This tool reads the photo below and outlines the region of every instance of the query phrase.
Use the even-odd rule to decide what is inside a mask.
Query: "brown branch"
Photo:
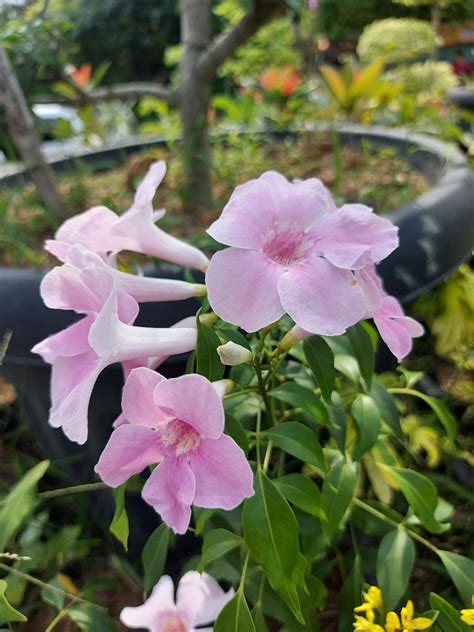
[[[77,98],[68,98],[61,95],[41,96],[35,98],[35,103],[60,103],[74,105],[84,105],[91,103],[116,100],[137,99],[143,96],[151,96],[167,102],[171,105],[176,105],[177,101],[177,91],[169,89],[153,82],[133,82],[97,88],[89,92],[79,89]]]
[[[285,3],[280,0],[254,0],[252,8],[237,24],[225,33],[216,38],[202,55],[198,67],[199,78],[204,81],[211,81],[220,65],[240,47],[244,43],[259,30],[259,28],[269,21],[278,14],[282,13],[285,7]]]

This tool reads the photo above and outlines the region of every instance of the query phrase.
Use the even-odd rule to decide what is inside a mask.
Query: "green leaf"
[[[0,515],[0,552],[4,550],[7,545],[29,515],[34,505],[36,489],[38,481],[42,478],[49,466],[49,461],[42,461],[28,471],[9,493],[4,499]]]
[[[347,632],[351,630],[354,619],[354,615],[353,611],[356,606],[360,605],[363,580],[361,569],[361,556],[357,554],[355,558],[353,567],[345,580],[340,592],[339,603],[340,612],[338,628],[338,632]]]
[[[393,610],[405,592],[412,572],[416,554],[415,547],[411,539],[401,527],[387,533],[383,538],[378,549],[376,569],[377,583],[378,587],[382,590],[385,608],[388,610]]]
[[[118,632],[118,628],[112,619],[110,618],[105,609],[94,604],[81,604],[66,609],[66,612],[70,619],[76,623],[79,628],[85,632],[109,632]]]
[[[437,552],[445,568],[456,587],[466,607],[471,607],[471,600],[474,593],[474,561],[461,555],[442,550],[438,550]]]
[[[65,593],[63,587],[59,581],[54,578],[47,585],[42,588],[41,594],[42,600],[54,607],[58,610],[60,610],[63,608],[65,599]]]
[[[436,622],[441,627],[444,632],[472,632],[472,627],[463,622],[460,618],[459,612],[443,598],[435,593],[430,593],[430,606],[439,612]]]
[[[347,329],[347,335],[353,351],[358,363],[361,375],[365,383],[367,390],[370,391],[374,371],[375,355],[373,346],[369,334],[361,324],[357,324]]]
[[[304,353],[309,366],[315,378],[323,396],[326,401],[331,402],[331,394],[334,389],[336,375],[334,365],[334,356],[331,349],[325,340],[319,336],[311,336],[304,339],[303,344]]]
[[[313,431],[301,423],[297,422],[287,421],[267,430],[263,433],[277,446],[289,454],[309,464],[325,470],[324,456],[320,445],[317,440]]]
[[[380,467],[387,468],[399,486],[409,505],[424,527],[433,533],[440,533],[444,531],[446,527],[438,522],[435,517],[435,513],[438,503],[438,497],[436,488],[432,482],[425,476],[412,470],[380,464]]]
[[[298,536],[299,532],[297,520],[293,512],[282,494],[260,469],[256,475],[254,484],[255,495],[245,501],[242,516],[242,523],[245,540],[254,557],[262,567],[272,588],[279,593],[290,608],[297,619],[304,624],[296,587],[296,581],[299,570],[300,553]]]
[[[256,632],[254,623],[244,596],[243,591],[239,590],[229,602],[225,606],[220,613],[214,625],[213,632]]]
[[[202,549],[201,559],[198,566],[198,569],[201,573],[209,563],[222,557],[230,551],[236,548],[242,543],[242,539],[226,529],[216,529],[208,532],[205,536]]]
[[[367,395],[363,394],[358,394],[351,407],[351,413],[356,423],[358,431],[358,436],[354,445],[352,457],[355,460],[359,460],[363,454],[373,446],[376,442],[380,432],[380,414],[377,406],[373,399]]]
[[[165,567],[171,532],[169,528],[163,523],[151,534],[143,548],[141,556],[144,570],[144,576],[143,587],[146,593],[154,587],[162,575]]]
[[[230,414],[226,412],[225,417],[225,427],[224,432],[229,436],[240,446],[246,455],[249,449],[248,437],[246,432],[239,420]]]
[[[321,519],[325,520],[326,518],[321,505],[321,495],[318,486],[309,478],[302,474],[295,473],[283,476],[273,481],[274,483],[286,498],[293,504],[307,513]]]
[[[109,529],[112,534],[120,541],[126,551],[128,550],[129,524],[125,503],[125,493],[127,482],[112,490],[115,501],[115,511]]]
[[[322,490],[322,506],[328,522],[324,523],[323,528],[328,538],[331,538],[336,531],[341,525],[343,519],[352,501],[355,492],[356,484],[356,464],[341,460],[332,465],[324,480]]]
[[[235,329],[229,327],[219,328],[218,333],[223,335],[226,339],[238,344],[251,351],[251,347],[248,341],[244,335]]]
[[[427,403],[431,408],[444,428],[447,435],[453,447],[457,430],[457,424],[456,419],[441,400],[431,397],[416,390],[418,397]]]
[[[291,381],[289,381],[268,392],[268,395],[286,403],[294,407],[299,407],[308,413],[318,421],[329,422],[328,413],[319,396],[308,388]]]
[[[251,613],[252,617],[255,627],[255,632],[269,632],[269,630],[264,616],[261,602],[257,602],[253,609]]]
[[[384,387],[380,382],[374,381],[370,393],[377,405],[383,420],[390,428],[396,437],[404,441],[404,435],[400,425],[400,416],[393,397]]]
[[[196,359],[196,372],[212,381],[220,380],[224,374],[225,368],[220,360],[216,348],[220,346],[221,342],[216,332],[210,327],[201,322],[199,318],[200,310],[196,317],[197,336]]]
[[[3,622],[15,622],[13,621],[25,622],[29,619],[25,616],[10,605],[5,595],[7,587],[7,583],[2,579],[0,581],[0,620]]]

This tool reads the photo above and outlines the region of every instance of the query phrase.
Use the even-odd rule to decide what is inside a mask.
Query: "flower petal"
[[[221,398],[209,380],[200,375],[190,374],[162,381],[156,388],[154,392],[154,398],[155,406],[169,417],[181,420],[192,426],[202,437],[217,438],[222,434],[224,426],[224,412]]]
[[[217,581],[206,573],[200,573],[196,571],[188,571],[182,578],[179,583],[177,590],[177,610],[184,614],[190,625],[194,627],[213,622],[217,617],[224,606],[232,597],[235,592],[231,589],[226,593],[220,586]]]
[[[88,339],[89,332],[94,320],[92,316],[88,316],[83,318],[55,334],[53,334],[35,345],[31,351],[41,356],[45,362],[52,363],[57,357],[68,356],[75,356],[90,350]]]
[[[258,252],[234,248],[229,248],[215,254],[212,258],[206,276],[206,282],[208,289],[208,297],[212,308],[223,320],[239,326],[249,332],[255,331],[279,319],[284,312],[278,293],[277,287],[278,281],[285,269],[272,261],[262,253]]]
[[[290,268],[280,279],[278,287],[282,304],[295,323],[308,332],[325,335],[338,335],[344,333],[348,327],[354,324],[363,318],[367,310],[363,292],[351,272],[334,267],[331,263],[318,257],[314,257],[301,265]]]
[[[127,626],[133,628],[146,628],[152,632],[156,630],[155,623],[160,613],[174,610],[174,586],[171,578],[165,575],[161,577],[159,581],[154,588],[150,596],[143,605],[136,607],[125,607],[120,614],[120,620]]]
[[[111,210],[104,206],[96,206],[65,221],[60,227],[55,235],[55,239],[70,244],[81,244],[87,247],[94,252],[99,253],[105,253],[114,249],[114,244],[111,243],[109,233],[112,228],[119,220],[116,214]]]
[[[253,473],[243,451],[230,437],[223,435],[217,439],[203,439],[195,452],[190,455],[191,465],[196,481],[196,489],[194,504],[200,507],[213,508],[232,509],[239,505],[244,499],[253,495]]]
[[[374,214],[370,208],[359,204],[353,204],[343,206],[325,217],[313,227],[315,242],[314,248],[334,265],[341,268],[355,270],[372,263],[377,263],[389,255],[398,245],[397,229],[390,221]]]
[[[134,475],[142,471],[148,466],[160,462],[163,458],[158,434],[149,428],[130,424],[125,424],[114,430],[95,467],[96,472],[106,484],[112,487],[117,487]]]
[[[133,207],[137,206],[141,207],[147,205],[151,205],[157,189],[166,174],[166,164],[163,160],[152,163],[147,173],[135,192]]]
[[[142,498],[158,512],[165,523],[176,533],[182,534],[186,532],[191,518],[191,507],[195,493],[195,480],[194,475],[188,463],[183,459],[178,459],[168,456],[152,473],[148,479],[142,491]]]
[[[383,300],[381,306],[373,316],[374,322],[382,338],[390,350],[396,357],[399,361],[408,355],[412,348],[412,338],[421,336],[424,332],[423,328],[416,320],[405,316],[403,310],[398,302],[394,297],[386,296]]]
[[[128,377],[123,390],[122,399],[122,408],[125,416],[129,423],[154,428],[159,424],[158,414],[156,408],[153,395],[155,389],[158,384],[165,380],[163,376],[155,371],[145,367],[140,367],[132,370]]]

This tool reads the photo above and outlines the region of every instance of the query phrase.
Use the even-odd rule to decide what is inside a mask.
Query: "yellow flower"
[[[461,619],[464,622],[469,625],[474,626],[474,608],[470,608],[472,609],[464,609],[460,611]],[[472,604],[474,607],[474,596],[473,594],[472,600]]]
[[[354,632],[384,632],[384,629],[378,624],[374,623],[375,615],[372,609],[367,611],[367,617],[363,617],[355,614]]]
[[[374,610],[383,610],[383,603],[382,592],[379,588],[375,586],[370,586],[368,591],[362,593],[364,600],[363,604],[355,608],[354,607],[354,612],[364,612],[373,614]]]
[[[410,599],[406,605],[401,611],[401,620],[402,628],[403,632],[408,632],[411,630],[423,630],[427,629],[431,627],[433,622],[432,620],[424,617],[419,617],[413,618],[414,612],[414,607],[413,603]]]
[[[398,632],[401,627],[401,623],[397,613],[391,611],[387,613],[385,627],[385,632]]]

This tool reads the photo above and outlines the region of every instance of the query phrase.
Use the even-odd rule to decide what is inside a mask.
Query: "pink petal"
[[[169,576],[162,576],[154,588],[150,596],[143,605],[136,607],[125,607],[120,614],[120,621],[130,628],[146,628],[152,632],[156,630],[155,624],[161,613],[175,610],[174,599],[174,586],[172,580]]]
[[[135,194],[133,206],[140,206],[151,205],[157,189],[166,174],[166,165],[164,161],[158,161],[153,163],[152,163],[148,171],[140,185],[138,187]]]
[[[91,326],[94,321],[93,317],[85,317],[61,331],[48,337],[34,346],[31,351],[41,356],[45,362],[52,363],[58,356],[75,356],[90,350],[88,341],[88,337]]]
[[[56,232],[55,239],[70,244],[81,244],[87,247],[94,252],[101,253],[105,253],[114,249],[114,245],[110,242],[109,235],[110,231],[119,219],[113,211],[104,206],[96,206],[65,221]]]
[[[277,286],[280,277],[284,271],[283,267],[272,261],[264,253],[234,248],[229,248],[217,253],[213,256],[206,275],[206,282],[208,289],[208,297],[211,307],[223,320],[240,326],[250,333],[280,319],[284,312],[278,293]]]
[[[231,589],[226,593],[220,586],[215,579],[205,573],[200,573],[196,571],[188,571],[182,578],[179,583],[177,590],[177,610],[184,615],[191,626],[198,626],[213,622],[217,617],[224,606],[230,600],[235,592]]]
[[[202,288],[197,284],[185,282],[180,280],[155,278],[130,274],[118,271],[115,271],[115,275],[118,280],[120,287],[139,302],[171,301],[186,299],[197,296],[202,295]]]
[[[404,315],[402,307],[394,297],[386,296],[383,300],[382,305],[373,316],[374,322],[382,338],[396,358],[400,361],[409,354],[412,348],[412,338],[421,336],[424,332],[423,327],[415,320]]]
[[[160,421],[153,395],[155,389],[158,384],[165,380],[163,376],[156,372],[144,367],[132,369],[124,387],[122,398],[122,408],[125,416],[129,423],[156,428]]]
[[[344,333],[347,328],[360,320],[365,316],[367,309],[363,293],[351,272],[337,268],[327,261],[318,257],[313,257],[302,265],[294,266],[287,271],[281,278],[278,286],[282,303],[285,309],[297,325],[309,332],[324,335],[338,335]]]
[[[217,439],[202,439],[196,451],[190,454],[191,466],[196,482],[196,491],[194,499],[194,504],[200,507],[213,508],[232,509],[239,505],[244,499],[253,495],[253,473],[243,451],[230,437],[223,435]]]
[[[315,249],[337,267],[354,270],[362,268],[369,264],[379,262],[390,254],[398,245],[397,228],[389,221],[374,214],[370,208],[359,204],[344,205],[344,206],[323,218],[313,229],[315,238]]]
[[[191,425],[202,437],[217,438],[222,434],[224,426],[224,413],[221,398],[210,382],[202,376],[195,374],[190,374],[160,382],[154,392],[155,407],[170,417],[179,419]]]
[[[355,276],[364,294],[367,306],[367,311],[366,318],[371,318],[374,312],[381,306],[383,298],[385,295],[381,280],[376,273],[374,265],[370,265],[362,269],[355,271]]]
[[[95,467],[96,472],[106,484],[112,487],[117,487],[134,475],[144,470],[147,466],[160,462],[163,458],[158,434],[149,428],[137,425],[126,424],[114,430]]]
[[[40,286],[40,293],[45,305],[53,309],[71,309],[79,313],[90,313],[99,312],[111,290],[113,283],[112,276],[105,270],[100,268],[84,270],[66,264],[62,266],[53,268],[43,279]]]
[[[142,498],[159,513],[163,521],[176,533],[182,534],[186,532],[191,518],[191,506],[195,493],[195,480],[194,475],[188,463],[183,459],[167,457],[151,474],[142,491]]]

